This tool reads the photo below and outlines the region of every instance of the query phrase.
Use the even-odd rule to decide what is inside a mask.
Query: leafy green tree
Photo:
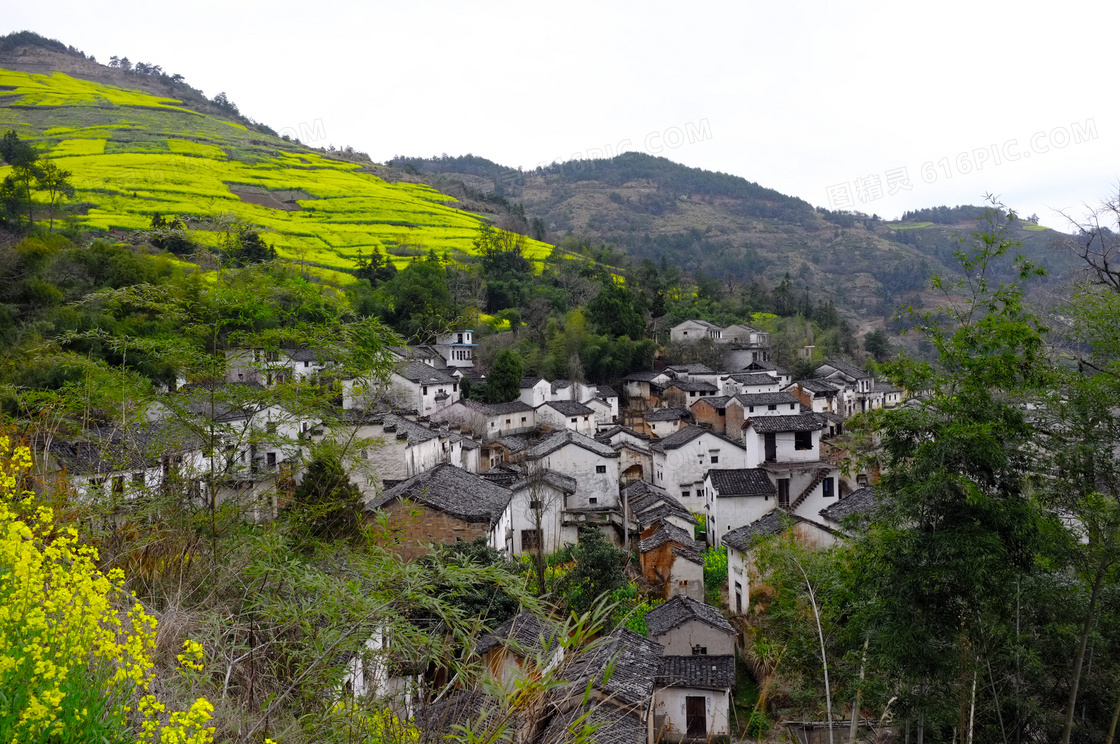
[[[517,352],[511,349],[505,349],[497,358],[493,364],[488,375],[485,389],[487,402],[492,403],[503,403],[515,400],[520,396],[520,385],[523,375],[523,366],[521,358]]]
[[[321,539],[352,539],[359,534],[362,508],[362,498],[360,490],[351,482],[342,464],[336,456],[328,453],[321,453],[310,462],[302,480],[293,492],[292,501],[285,511],[290,524],[299,532]]]
[[[386,290],[392,300],[393,308],[388,318],[389,324],[405,338],[426,342],[450,326],[454,315],[444,267],[437,261],[423,260],[413,262],[399,272],[395,278],[386,284]]]
[[[867,334],[864,339],[864,348],[877,362],[881,363],[886,361],[892,353],[890,341],[885,332],[881,329],[875,329]]]
[[[1019,281],[995,286],[990,278],[995,262],[1015,247],[1007,232],[1013,216],[991,209],[987,222],[956,253],[965,276],[956,282],[933,279],[933,286],[954,295],[964,294],[969,300],[919,317],[918,325],[937,352],[937,364],[903,358],[885,365],[889,375],[907,389],[925,391],[911,407],[879,412],[872,423],[881,436],[883,476],[878,488],[889,507],[876,528],[867,532],[861,543],[864,577],[870,596],[865,615],[873,658],[903,686],[903,705],[919,713],[923,721],[944,731],[954,725],[962,733],[968,717],[968,687],[987,661],[984,650],[993,648],[992,637],[1010,632],[1006,620],[1013,615],[1016,582],[1032,571],[1039,542],[1040,515],[1028,491],[1035,437],[1022,401],[1046,386],[1048,373],[1040,323],[1025,307],[1020,283],[1040,273],[1026,262],[1017,261]]]
[[[253,264],[275,260],[277,254],[274,248],[264,242],[258,229],[250,225],[242,224],[237,224],[227,237],[224,247],[225,258],[229,261],[232,266],[240,268]]]
[[[360,250],[354,273],[358,278],[367,280],[373,288],[383,283],[391,280],[396,276],[397,270],[392,261],[385,258],[378,248],[374,247],[368,259],[363,258]]]
[[[74,193],[74,188],[70,181],[72,173],[58,167],[55,163],[48,161],[41,166],[36,174],[36,183],[38,190],[45,191],[48,197],[50,221],[49,232],[53,233],[54,214],[56,205],[64,198],[71,198]]]
[[[579,614],[589,611],[601,596],[611,594],[628,583],[624,570],[627,560],[626,553],[610,544],[599,529],[592,527],[580,527],[579,542],[572,550],[574,565],[565,578],[566,587],[564,591],[570,611]]]
[[[587,306],[587,316],[598,333],[613,337],[626,336],[634,340],[641,340],[645,325],[642,315],[636,310],[632,293],[620,284],[612,282],[603,286],[599,293]]]

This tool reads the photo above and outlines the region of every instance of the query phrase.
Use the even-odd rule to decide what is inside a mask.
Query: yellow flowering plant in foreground
[[[117,568],[106,575],[97,568],[97,552],[80,542],[75,528],[55,526],[50,508],[35,504],[33,494],[20,487],[32,464],[29,448],[13,446],[8,436],[0,436],[0,742],[69,742],[132,741],[156,744],[210,744],[214,729],[207,726],[214,707],[201,697],[186,711],[168,711],[151,693],[156,622],[123,587],[124,575]],[[199,669],[204,649],[188,640],[179,659],[189,669]]]

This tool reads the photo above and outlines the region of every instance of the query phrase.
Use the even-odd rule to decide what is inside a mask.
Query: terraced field
[[[400,265],[431,249],[457,257],[471,254],[481,216],[455,208],[454,199],[422,184],[385,181],[376,174],[381,167],[329,158],[293,143],[250,130],[240,124],[189,110],[176,100],[76,79],[61,73],[39,75],[0,69],[0,131],[12,128],[72,174],[77,193],[73,202],[85,205],[74,217],[87,229],[110,231],[140,230],[149,226],[153,213],[184,216],[200,243],[215,243],[219,234],[205,228],[228,214],[261,227],[281,256],[306,263],[343,282],[348,277],[336,271],[352,268],[359,252],[368,255],[376,247]],[[539,261],[553,249],[544,243],[529,241],[528,256]]]

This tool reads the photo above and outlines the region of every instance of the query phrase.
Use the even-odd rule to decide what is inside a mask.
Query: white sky
[[[397,155],[475,154],[515,168],[631,150],[651,152],[687,165],[728,172],[828,208],[853,208],[892,219],[910,208],[980,202],[986,191],[1052,227],[1067,227],[1056,211],[1098,203],[1120,184],[1120,102],[1113,91],[1120,3],[862,2],[594,3],[576,0],[550,5],[522,2],[263,2],[239,0],[178,2],[59,0],[49,3],[7,3],[0,16],[0,33],[28,29],[76,47],[106,63],[113,54],[160,65],[212,96],[223,89],[245,114],[316,146],[351,145],[381,162]]]

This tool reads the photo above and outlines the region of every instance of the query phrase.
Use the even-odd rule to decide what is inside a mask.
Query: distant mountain
[[[953,252],[960,244],[956,237],[975,231],[982,207],[939,207],[910,214],[900,222],[887,222],[862,214],[831,212],[736,176],[692,168],[641,153],[626,153],[611,159],[574,161],[522,173],[476,156],[429,158],[396,157],[391,165],[427,176],[432,184],[449,193],[486,194],[523,207],[526,214],[543,222],[545,240],[565,245],[611,243],[633,260],[648,258],[725,280],[732,287],[756,280],[775,285],[788,273],[795,284],[808,288],[821,301],[832,299],[837,306],[864,315],[890,315],[902,303],[924,304],[930,275],[956,270]],[[1058,234],[1027,222],[1017,222],[1012,236],[1022,241],[1022,253],[1059,276],[1071,265],[1067,254],[1050,248]]]

